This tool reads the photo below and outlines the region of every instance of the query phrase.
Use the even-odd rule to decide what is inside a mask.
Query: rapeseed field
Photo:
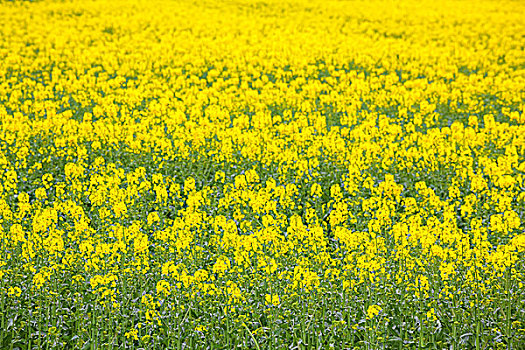
[[[0,2],[0,349],[525,349],[525,3],[520,1],[318,1],[282,0],[76,1]]]

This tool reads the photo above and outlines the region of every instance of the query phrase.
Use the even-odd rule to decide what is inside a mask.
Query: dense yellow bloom
[[[376,305],[370,305],[367,310],[367,318],[370,319],[374,318],[375,317],[380,313],[382,309],[380,306]]]
[[[213,266],[213,271],[214,273],[218,273],[219,275],[223,275],[227,270],[231,268],[231,264],[229,258],[225,256],[220,256],[217,260]]]
[[[446,339],[471,333],[511,342],[525,339],[510,326],[522,315],[525,253],[525,136],[524,3],[517,1],[303,1],[76,1],[0,2],[0,253],[1,303],[9,335],[26,334],[33,345],[61,344],[73,348],[96,344],[174,346],[173,339],[197,348],[228,335],[251,337],[234,344],[272,344],[269,337],[294,338],[309,346],[363,340],[371,348],[386,348],[400,337],[398,347],[427,338]],[[106,334],[99,332],[100,317],[107,318]],[[436,320],[457,322],[435,329]],[[37,318],[45,328],[32,329]]]

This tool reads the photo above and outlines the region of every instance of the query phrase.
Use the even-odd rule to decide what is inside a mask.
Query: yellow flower
[[[311,187],[310,193],[312,197],[320,197],[322,194],[322,190],[321,186],[317,183],[313,183]]]
[[[147,221],[148,225],[153,225],[155,223],[160,221],[160,219],[157,212],[150,212],[147,217]]]
[[[222,275],[228,270],[231,268],[231,264],[229,258],[225,256],[220,256],[215,263],[212,268],[213,272]]]
[[[138,340],[138,330],[136,329],[131,329],[131,330],[125,333],[125,337],[128,339]]]
[[[157,282],[156,289],[158,295],[162,295],[166,296],[170,294],[170,285],[167,281],[163,280],[159,280],[161,281]]]
[[[437,319],[437,317],[435,313],[435,309],[433,308],[431,308],[427,313],[427,319],[434,321],[438,320]]]
[[[375,317],[380,313],[382,309],[380,306],[376,305],[370,305],[367,310],[367,319],[371,319]]]
[[[13,296],[20,297],[22,292],[21,288],[17,287],[9,287],[8,290],[8,295]]]
[[[220,183],[224,183],[225,177],[225,173],[222,171],[217,171],[215,174],[215,181]]]
[[[280,304],[280,299],[278,294],[266,294],[265,297],[266,305],[270,305],[277,306]]]
[[[198,325],[195,327],[195,331],[200,332],[205,332],[207,329],[207,327],[203,325]]]
[[[187,195],[190,192],[194,191],[196,187],[195,186],[196,183],[194,178],[190,177],[184,181],[184,191]]]

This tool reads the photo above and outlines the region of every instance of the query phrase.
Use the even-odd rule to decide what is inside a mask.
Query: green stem
[[[512,339],[511,334],[511,306],[512,304],[510,288],[511,282],[511,267],[509,266],[507,270],[506,277],[506,288],[505,288],[507,296],[506,315],[506,331],[507,345],[508,349],[512,349],[511,343]]]

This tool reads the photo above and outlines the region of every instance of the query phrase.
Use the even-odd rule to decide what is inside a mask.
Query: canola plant
[[[0,348],[17,349],[519,349],[525,347],[525,22],[523,1],[247,1],[1,1],[0,5]]]

